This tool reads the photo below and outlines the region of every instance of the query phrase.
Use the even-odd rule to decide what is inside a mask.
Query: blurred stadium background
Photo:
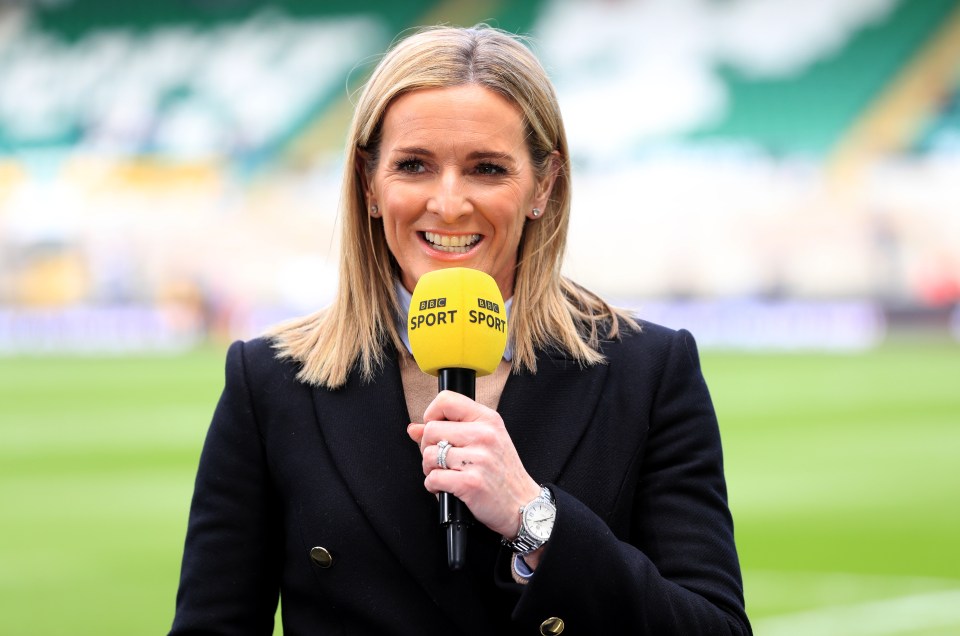
[[[193,469],[219,387],[224,343],[327,303],[336,283],[338,186],[352,94],[394,37],[415,25],[488,23],[529,35],[556,83],[571,142],[575,198],[567,270],[572,277],[656,322],[692,330],[703,348],[704,364],[720,413],[750,612],[759,634],[960,634],[960,223],[960,0],[671,0],[406,1],[204,0],[122,4],[104,0],[0,1],[0,508],[0,632],[14,634],[160,633],[169,625]]]

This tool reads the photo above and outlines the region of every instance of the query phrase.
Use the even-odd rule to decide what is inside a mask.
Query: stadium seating
[[[162,303],[188,296],[199,306],[228,309],[209,323],[230,322],[238,314],[299,312],[325,302],[333,283],[339,164],[352,95],[380,54],[396,36],[419,24],[486,22],[532,36],[535,48],[555,82],[570,141],[576,196],[567,271],[581,282],[623,299],[683,297],[844,299],[873,297],[905,304],[950,303],[952,295],[925,291],[957,288],[960,232],[943,231],[960,203],[950,174],[960,147],[960,80],[958,74],[960,54],[948,47],[929,53],[946,26],[960,26],[960,1],[650,0],[591,2],[565,0],[501,3],[420,0],[404,2],[213,0],[149,3],[74,1],[0,4],[0,306],[117,302]],[[858,173],[841,194],[830,177],[837,152],[890,125],[911,131],[879,150],[851,154]],[[891,90],[911,77],[925,87],[889,109]],[[231,251],[250,255],[225,269]],[[936,74],[923,60],[938,57]],[[216,232],[231,227],[229,243]]]

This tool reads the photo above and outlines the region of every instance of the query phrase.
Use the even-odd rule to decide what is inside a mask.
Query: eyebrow
[[[424,148],[418,147],[404,147],[400,148],[396,148],[392,151],[397,154],[421,155],[428,156],[432,156],[433,153]]]
[[[516,162],[515,158],[510,154],[505,152],[487,151],[477,151],[469,154],[467,158],[469,160],[483,160],[487,159],[498,160],[504,162]]]
[[[471,161],[480,160],[496,160],[515,163],[516,161],[515,157],[509,153],[496,151],[475,151],[468,154],[466,158]],[[430,157],[435,156],[433,152],[427,149],[420,147],[402,147],[400,148],[395,148],[393,152],[399,154]]]

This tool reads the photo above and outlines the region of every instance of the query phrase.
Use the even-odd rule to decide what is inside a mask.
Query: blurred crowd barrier
[[[957,334],[960,267],[960,1],[854,0],[842,3],[789,0],[536,1],[492,7],[434,0],[405,3],[194,2],[121,5],[101,0],[62,0],[32,3],[0,3],[0,353],[69,350],[119,351],[180,349],[213,338],[249,337],[271,322],[316,310],[328,302],[336,286],[340,161],[352,95],[382,51],[405,29],[421,24],[486,22],[527,34],[555,82],[570,138],[575,194],[566,272],[578,281],[669,325],[700,330],[706,343],[720,346],[854,348],[874,345],[900,323]]]

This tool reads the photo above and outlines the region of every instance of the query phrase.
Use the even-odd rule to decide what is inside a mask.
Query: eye
[[[425,167],[422,160],[415,158],[405,158],[395,162],[395,169],[399,171],[413,174],[417,174],[425,172]]]
[[[498,164],[488,163],[482,163],[477,165],[476,170],[478,174],[492,176],[497,176],[506,174],[506,169]]]

